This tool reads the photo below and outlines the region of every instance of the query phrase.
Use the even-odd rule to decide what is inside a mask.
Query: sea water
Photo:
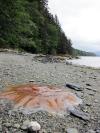
[[[80,56],[79,59],[73,59],[68,61],[71,62],[73,64],[78,65],[82,65],[83,66],[84,65],[90,67],[100,68],[100,57],[98,56]]]

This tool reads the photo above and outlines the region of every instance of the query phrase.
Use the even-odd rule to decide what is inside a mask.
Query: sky
[[[57,14],[58,17],[62,28],[63,30],[66,34],[66,36],[72,40],[73,46],[74,47],[82,50],[94,52],[96,51],[100,51],[100,0],[49,0],[48,6],[51,13],[55,14],[53,15]]]

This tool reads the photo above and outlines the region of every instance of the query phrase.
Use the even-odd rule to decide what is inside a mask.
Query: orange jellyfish
[[[45,86],[34,84],[25,84],[23,85],[18,85],[10,87],[6,90],[5,91],[0,93],[0,99],[7,99],[13,101],[15,103],[15,107],[18,108],[22,108],[28,112],[28,114],[31,109],[31,112],[35,112],[41,110],[47,111],[51,113],[55,113],[60,114],[63,112],[65,112],[70,109],[75,107],[82,103],[82,100],[74,95],[74,94],[63,89],[58,88],[53,86]]]

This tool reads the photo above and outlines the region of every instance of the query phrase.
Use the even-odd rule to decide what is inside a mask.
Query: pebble
[[[2,130],[2,126],[0,124],[0,133]]]
[[[40,124],[36,121],[31,121],[27,120],[25,121],[24,121],[22,126],[21,129],[24,130],[28,130],[29,132],[38,131],[42,128],[41,127]]]
[[[77,85],[67,83],[66,86],[67,87],[71,89],[73,89],[77,91],[82,91],[83,89],[83,88]]]
[[[95,95],[94,92],[90,91],[92,92],[89,92],[89,95],[94,96]]]
[[[67,131],[67,133],[79,133],[77,129],[75,128],[68,128]]]
[[[33,121],[29,122],[28,126],[28,130],[32,132],[35,131],[40,131],[41,127],[39,123],[36,121]]]
[[[20,125],[18,124],[14,124],[15,129],[16,128],[20,128]]]
[[[98,100],[96,99],[93,101],[96,103],[98,103]]]
[[[91,86],[91,84],[87,83],[86,84],[87,86]]]
[[[86,106],[92,106],[92,104],[90,103],[86,103]]]
[[[100,133],[100,129],[98,129],[97,128],[96,133]]]
[[[47,133],[47,132],[44,128],[43,130],[42,128],[41,133]]]
[[[28,82],[35,82],[35,80],[31,80]]]
[[[4,123],[5,126],[9,128],[10,127],[12,126],[11,123]]]
[[[26,130],[28,128],[29,120],[25,120],[27,121],[24,121],[22,127],[21,128],[22,130]]]
[[[92,88],[90,87],[86,87],[87,90],[92,90]]]
[[[0,85],[0,89],[2,89],[2,85]]]
[[[97,133],[93,130],[91,129],[87,132],[90,133]]]
[[[74,110],[70,110],[70,114],[72,114],[72,115],[77,117],[83,120],[88,121],[89,121],[90,118],[88,114],[83,112],[76,109],[72,109]]]

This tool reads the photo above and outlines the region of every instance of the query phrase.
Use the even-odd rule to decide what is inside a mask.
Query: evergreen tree
[[[46,54],[54,54],[58,53],[66,54],[70,54],[72,53],[72,49],[71,42],[66,36],[61,27],[57,16],[53,17],[53,15],[49,12],[48,7],[48,1],[46,0],[0,0],[0,47],[5,48],[16,48],[21,49],[34,53],[38,53],[38,52]]]

